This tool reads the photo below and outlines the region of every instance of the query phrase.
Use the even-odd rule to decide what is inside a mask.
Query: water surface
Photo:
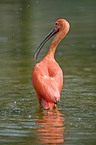
[[[15,145],[20,144],[27,145],[42,144],[46,144],[85,145],[96,145],[96,77],[96,7],[95,9],[96,1],[94,0],[76,1],[67,0],[69,1],[59,0],[55,0],[55,5],[53,0],[48,0],[45,2],[44,0],[22,1],[16,0],[13,2],[12,0],[6,1],[1,0],[0,3],[0,145]],[[45,110],[39,106],[36,96],[35,92],[32,85],[32,72],[34,65],[42,59],[46,54],[48,50],[51,40],[45,45],[40,54],[38,60],[34,61],[33,58],[34,53],[38,45],[42,40],[49,32],[53,27],[54,22],[59,18],[64,18],[68,20],[70,24],[70,31],[66,37],[61,42],[58,46],[56,51],[55,58],[60,65],[64,73],[64,83],[63,88],[61,94],[61,100],[58,104],[58,109],[49,110]]]

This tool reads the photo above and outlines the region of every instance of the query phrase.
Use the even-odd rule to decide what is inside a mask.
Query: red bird
[[[55,105],[56,107],[57,101],[60,101],[60,95],[63,84],[63,74],[62,70],[57,62],[55,61],[54,56],[55,51],[58,44],[64,37],[68,32],[70,27],[69,23],[64,19],[60,19],[55,22],[54,27],[52,30],[45,38],[40,44],[37,49],[35,53],[34,58],[38,58],[37,57],[40,51],[43,46],[53,35],[57,33],[57,34],[53,40],[49,48],[49,50],[47,54],[40,62],[36,64],[34,69],[33,72],[32,77],[32,81],[35,91],[36,89],[37,97],[40,105],[41,104],[43,99],[43,105],[45,109],[52,109]]]

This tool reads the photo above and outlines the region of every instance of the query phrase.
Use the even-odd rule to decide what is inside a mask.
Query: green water
[[[1,0],[0,3],[0,145],[33,145],[52,144],[57,145],[61,144],[68,145],[96,145],[96,0],[83,0],[79,1],[71,0],[45,0],[22,0],[24,1],[16,0]],[[39,106],[36,96],[35,92],[32,85],[32,72],[34,65],[42,59],[46,55],[47,51],[52,39],[45,45],[40,54],[38,60],[34,61],[33,58],[34,53],[38,45],[42,40],[49,32],[53,27],[54,22],[59,18],[63,18],[67,19],[71,26],[70,31],[66,37],[61,42],[58,46],[56,51],[55,58],[60,65],[64,73],[64,83],[63,88],[61,94],[61,100],[58,104],[58,110],[45,110]]]

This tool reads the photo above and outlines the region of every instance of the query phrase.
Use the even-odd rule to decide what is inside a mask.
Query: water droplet
[[[31,115],[29,115],[28,118],[31,118]]]
[[[39,1],[39,0],[37,0],[36,2],[38,5]]]
[[[61,56],[62,56],[62,52],[58,52],[58,55]]]
[[[81,120],[81,118],[78,118],[78,120]]]
[[[27,5],[27,8],[29,8],[29,5]]]
[[[22,8],[20,8],[20,11],[22,11]]]
[[[15,13],[18,15],[18,12]]]
[[[95,48],[95,44],[92,44],[92,48]]]
[[[92,69],[88,68],[84,68],[85,71],[90,71]]]

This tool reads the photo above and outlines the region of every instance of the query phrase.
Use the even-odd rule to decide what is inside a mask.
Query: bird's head
[[[46,42],[53,36],[57,33],[60,34],[63,34],[61,35],[60,35],[60,39],[64,39],[62,38],[68,33],[70,26],[68,22],[64,19],[60,19],[58,20],[54,23],[54,27],[51,31],[43,40],[38,47],[35,53],[34,58],[35,59],[37,59],[38,56],[40,51]],[[62,33],[59,33],[60,32]]]
[[[54,23],[54,27],[56,31],[56,32],[61,31],[62,31],[62,32],[62,36],[64,34],[65,36],[65,34],[66,33],[67,34],[69,30],[70,26],[68,22],[64,19],[60,19],[58,20]],[[64,31],[65,33],[64,32],[63,34]]]

